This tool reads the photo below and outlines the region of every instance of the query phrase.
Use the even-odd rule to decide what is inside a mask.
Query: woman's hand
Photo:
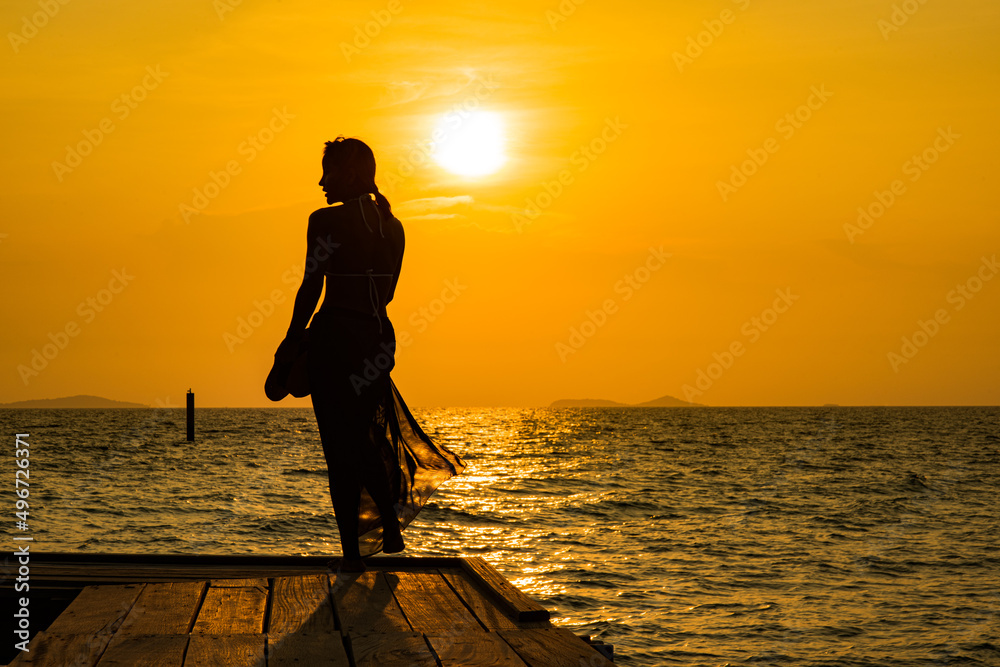
[[[289,332],[279,346],[274,356],[276,360],[281,363],[292,363],[299,354],[304,337],[304,330],[296,333]]]

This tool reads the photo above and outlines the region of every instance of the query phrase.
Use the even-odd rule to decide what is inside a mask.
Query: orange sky
[[[531,406],[576,396],[638,402],[668,394],[712,405],[908,404],[1000,404],[1000,280],[991,259],[1000,253],[995,180],[1000,100],[1000,5],[986,0],[808,3],[789,0],[695,2],[506,2],[494,8],[434,0],[379,2],[185,0],[165,2],[9,0],[0,11],[4,33],[1,253],[3,325],[1,402],[81,394],[180,406],[189,386],[203,406],[266,406],[262,384],[288,322],[305,252],[305,219],[324,202],[318,185],[323,142],[340,134],[367,140],[379,161],[377,180],[407,229],[407,250],[396,298],[388,309],[402,343],[393,377],[412,406]],[[475,107],[499,113],[505,122],[507,162],[499,172],[478,179],[453,175],[425,158],[427,141],[442,115]],[[873,216],[858,226],[859,206]],[[249,330],[238,326],[259,308]],[[307,398],[278,404],[309,406]]]

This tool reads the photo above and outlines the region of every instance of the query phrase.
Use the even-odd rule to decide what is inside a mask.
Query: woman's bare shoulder
[[[308,227],[310,235],[321,235],[327,237],[339,236],[343,234],[344,227],[343,223],[345,211],[343,206],[332,206],[321,208],[316,210],[309,216]]]
[[[315,210],[309,217],[310,223],[336,220],[342,218],[345,206],[330,206]]]

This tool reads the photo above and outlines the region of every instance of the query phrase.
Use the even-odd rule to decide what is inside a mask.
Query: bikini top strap
[[[370,193],[363,194],[357,198],[363,222],[367,230],[373,233],[372,228],[368,225],[365,213],[363,200],[367,199],[371,201]],[[378,217],[379,231],[380,237],[384,238],[384,234],[382,228],[382,218],[380,208],[376,203],[376,210]]]

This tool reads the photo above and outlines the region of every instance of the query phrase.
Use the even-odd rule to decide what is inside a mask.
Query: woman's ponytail
[[[389,217],[393,217],[390,204],[386,197],[379,192],[377,185],[373,185],[376,201],[383,213]]]

